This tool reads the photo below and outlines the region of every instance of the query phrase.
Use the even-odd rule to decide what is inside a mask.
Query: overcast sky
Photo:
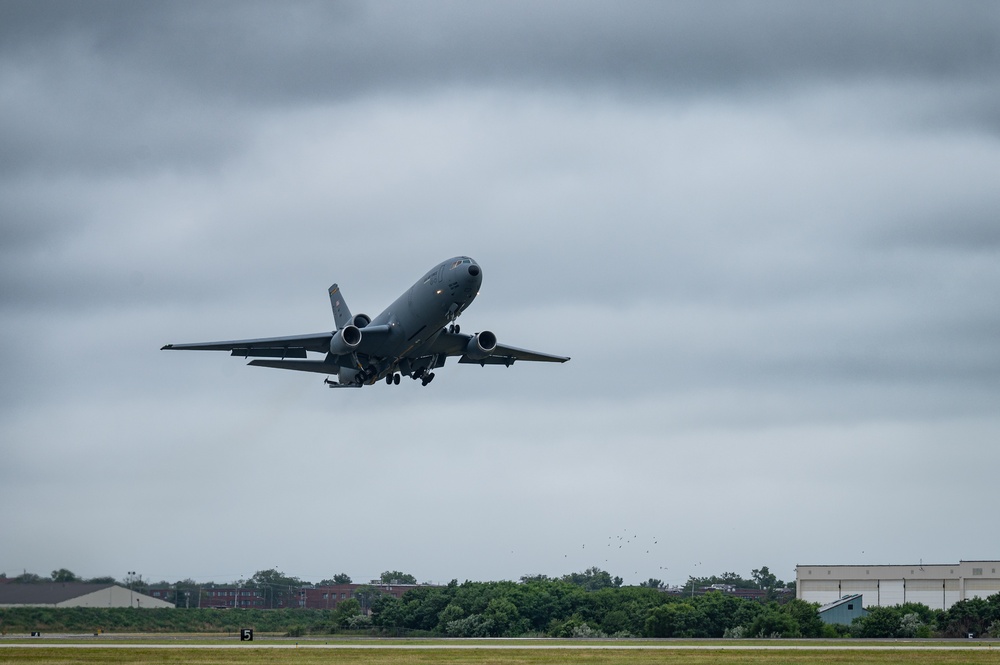
[[[884,564],[1000,558],[996,521],[1000,439],[1000,4],[991,2],[194,2],[3,2],[0,18],[0,572],[43,574],[65,566],[80,575],[231,581],[270,567],[313,582],[344,571],[360,582],[399,569],[425,581],[517,579],[526,574],[560,575],[597,566],[634,583],[768,567],[781,579],[793,581],[795,564]],[[330,391],[318,375],[252,367],[221,352],[163,353],[162,344],[313,333],[333,326],[326,290],[336,280],[353,310],[376,315],[434,264],[458,253],[474,257],[484,269],[481,295],[460,320],[465,331],[492,329],[503,343],[573,357],[567,365],[445,366],[433,384]]]

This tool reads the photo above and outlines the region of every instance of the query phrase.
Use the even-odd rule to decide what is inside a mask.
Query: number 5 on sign
[[[253,629],[245,628],[240,630],[240,641],[253,641]]]

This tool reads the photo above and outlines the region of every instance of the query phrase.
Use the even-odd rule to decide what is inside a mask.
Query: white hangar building
[[[34,606],[39,607],[125,607],[148,608],[174,608],[174,604],[113,584],[63,583],[30,583],[26,584],[9,583],[0,585],[0,607]]]
[[[1000,593],[1000,561],[961,561],[956,564],[870,565],[796,565],[796,594],[798,599],[824,605],[854,594],[862,594],[864,607],[892,606],[912,602],[923,604],[933,609],[948,609],[958,601],[978,597],[983,598]]]

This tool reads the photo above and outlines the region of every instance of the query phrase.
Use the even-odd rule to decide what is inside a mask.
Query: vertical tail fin
[[[332,284],[328,290],[334,319],[338,330],[352,323],[353,316],[342,295],[337,284]]]

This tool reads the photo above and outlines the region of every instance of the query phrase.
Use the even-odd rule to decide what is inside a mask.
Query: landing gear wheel
[[[434,373],[428,373],[422,380],[422,385],[425,386],[429,384],[434,378]]]
[[[397,373],[392,376],[392,383],[395,385],[399,385],[401,380],[401,374]]]
[[[393,375],[387,375],[385,378],[387,386],[388,385],[392,385],[393,383]]]
[[[460,325],[455,323],[453,332],[457,334],[460,333]]]

